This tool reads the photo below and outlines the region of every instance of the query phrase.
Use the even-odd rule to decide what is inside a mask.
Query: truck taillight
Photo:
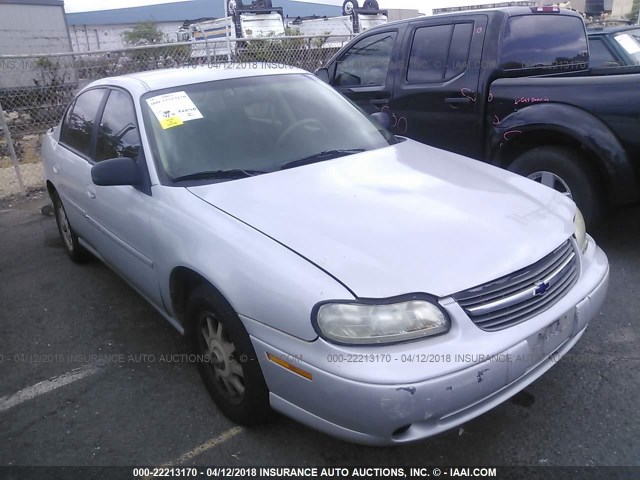
[[[557,6],[541,6],[539,7],[531,7],[532,12],[535,13],[559,13],[561,9]]]

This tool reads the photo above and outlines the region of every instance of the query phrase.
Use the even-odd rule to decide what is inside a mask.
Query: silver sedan
[[[80,263],[93,255],[106,263],[144,297],[179,331],[189,336],[204,383],[221,412],[236,422],[249,425],[266,420],[272,408],[319,430],[355,442],[379,445],[403,443],[434,435],[486,412],[536,380],[576,344],[605,298],[609,270],[607,258],[586,233],[581,214],[571,200],[546,187],[491,166],[389,134],[380,115],[372,119],[312,75],[297,69],[229,67],[164,70],[99,80],[80,91],[58,127],[48,131],[42,150],[48,187],[62,240],[71,259]]]

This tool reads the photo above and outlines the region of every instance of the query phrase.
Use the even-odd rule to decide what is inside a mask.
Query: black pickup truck
[[[606,206],[637,202],[640,198],[640,68],[634,71],[626,69],[620,74],[600,74],[590,70],[586,26],[578,13],[554,7],[509,7],[500,9],[478,10],[404,20],[368,30],[344,47],[317,74],[369,113],[388,112],[393,132],[448,150],[504,167],[557,189],[575,200],[589,224],[594,224]]]

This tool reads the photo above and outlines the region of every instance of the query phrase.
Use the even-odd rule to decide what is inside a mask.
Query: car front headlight
[[[331,341],[342,344],[381,344],[401,342],[439,334],[447,332],[450,326],[450,320],[443,310],[433,302],[423,299],[412,299],[404,301],[398,301],[390,303],[342,302],[335,302],[325,303],[316,308],[315,322],[322,336]]]
[[[588,246],[588,240],[586,232],[586,226],[584,218],[582,214],[577,207],[574,219],[574,234],[578,245],[582,253],[586,253],[585,252]]]

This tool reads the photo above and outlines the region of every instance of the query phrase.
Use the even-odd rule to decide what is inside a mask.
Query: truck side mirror
[[[329,71],[327,68],[322,68],[318,70],[317,70],[315,74],[319,79],[328,84],[330,84],[330,80]]]

